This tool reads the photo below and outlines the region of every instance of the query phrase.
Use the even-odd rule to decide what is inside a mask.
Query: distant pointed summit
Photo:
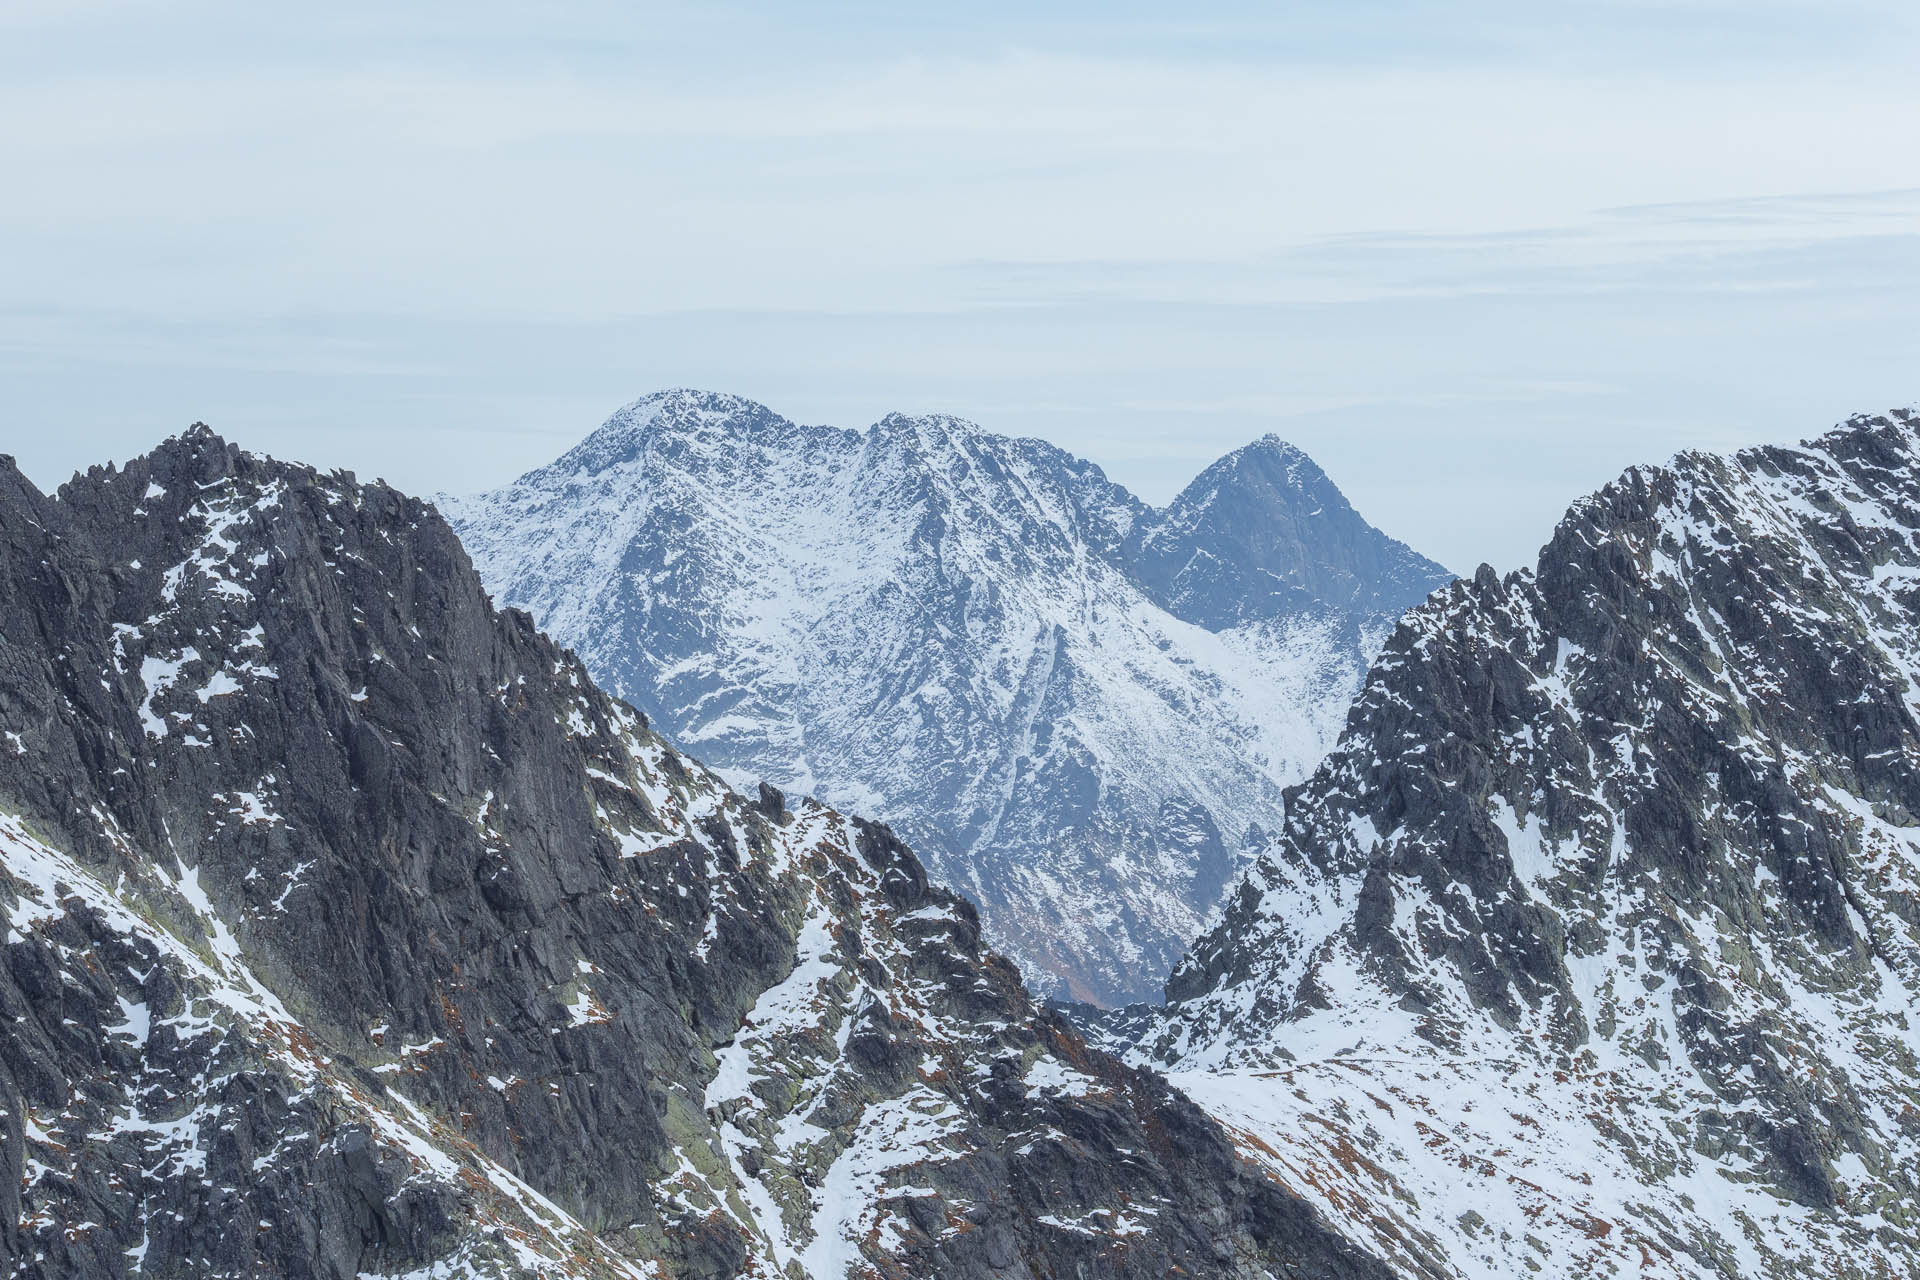
[[[1369,524],[1306,453],[1271,433],[1208,466],[1165,510],[1137,526],[1130,544],[1143,583],[1175,615],[1210,628],[1328,606],[1393,615],[1415,605],[1454,575]]]

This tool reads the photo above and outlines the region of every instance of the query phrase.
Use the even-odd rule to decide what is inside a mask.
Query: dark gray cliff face
[[[578,652],[599,681],[643,710],[673,738],[743,786],[758,779],[883,816],[925,851],[934,874],[981,903],[989,934],[1043,989],[1103,1003],[1150,998],[1244,862],[1249,837],[1280,822],[1282,786],[1300,779],[1331,743],[1368,660],[1396,614],[1446,575],[1365,526],[1312,464],[1274,444],[1242,451],[1165,513],[1152,511],[1089,464],[1040,441],[1004,439],[952,418],[889,416],[863,433],[794,424],[740,397],[677,390],[638,400],[558,461],[493,494],[442,502],[492,590]],[[1287,586],[1254,599],[1236,573]]]
[[[1170,1009],[1143,1049],[1230,1128],[1270,1141],[1270,1167],[1328,1207],[1370,1196],[1389,1208],[1361,1230],[1410,1274],[1511,1275],[1652,1267],[1661,1274],[1884,1276],[1920,1269],[1920,1122],[1920,429],[1920,418],[1902,413],[1856,420],[1803,448],[1766,448],[1636,469],[1569,511],[1531,573],[1476,575],[1408,616],[1374,667],[1339,746],[1290,801],[1285,828],[1169,983]]]
[[[1378,1268],[1329,1233],[1301,1202],[1244,1168],[1212,1122],[1156,1079],[1095,1053],[1031,1003],[1010,966],[982,950],[973,909],[937,888],[888,830],[765,790],[749,801],[670,747],[518,613],[494,613],[454,536],[429,507],[383,487],[252,457],[197,429],[122,469],[95,469],[48,499],[0,462],[0,906],[8,921],[0,984],[0,1269],[23,1277],[473,1275],[615,1276],[1374,1275]]]

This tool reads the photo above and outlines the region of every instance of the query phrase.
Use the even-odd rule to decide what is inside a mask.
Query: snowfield
[[[739,397],[668,391],[635,402],[561,459],[492,494],[440,501],[498,600],[524,608],[675,741],[740,786],[761,780],[888,819],[944,879],[980,903],[992,942],[1018,961],[1038,989],[1101,1003],[1157,998],[1165,974],[1214,909],[1253,842],[1280,822],[1282,788],[1300,780],[1332,743],[1367,663],[1397,614],[1448,576],[1365,525],[1305,456],[1271,439],[1221,461],[1164,512],[1147,507],[1086,463],[1039,441],[1005,439],[953,418],[891,416],[864,432],[798,425]]]

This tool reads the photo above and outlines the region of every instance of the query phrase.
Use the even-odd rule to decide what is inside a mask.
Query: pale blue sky
[[[1699,0],[1584,3],[1190,5],[1100,4],[1029,6],[515,4],[273,6],[97,0],[18,0],[0,10],[0,395],[0,443],[46,486],[91,461],[124,458],[198,417],[250,446],[383,477],[418,492],[490,486],[554,455],[624,401],[666,384],[734,389],[797,418],[861,427],[889,410],[947,411],[1074,448],[1159,502],[1219,453],[1273,430],[1310,450],[1375,521],[1456,568],[1528,561],[1565,502],[1626,466],[1686,448],[1792,438],[1920,396],[1920,46],[1912,4]]]

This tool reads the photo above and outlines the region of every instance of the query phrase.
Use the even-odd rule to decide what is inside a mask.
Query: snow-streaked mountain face
[[[1166,1015],[1138,1049],[1241,1137],[1244,1149],[1410,1275],[1892,1276],[1920,1271],[1920,416],[1905,412],[1854,421],[1807,446],[1679,457],[1666,468],[1639,468],[1570,510],[1532,572],[1465,581],[1408,616],[1376,663],[1338,747],[1292,799],[1285,826],[1169,983]]]
[[[1135,523],[1128,553],[1150,595],[1178,616],[1216,630],[1251,621],[1336,610],[1364,619],[1390,621],[1452,577],[1429,561],[1371,528],[1315,463],[1300,450],[1271,435],[1216,462],[1193,481],[1165,510]]]
[[[887,828],[764,790],[750,801],[671,747],[518,613],[495,614],[453,534],[429,507],[385,488],[249,456],[198,429],[121,469],[97,468],[47,499],[0,458],[0,1023],[0,1273],[51,1279],[193,1274],[307,1277],[859,1277],[1032,1275],[1382,1276],[1298,1201],[1238,1162],[1220,1130],[1158,1079],[1094,1052],[1026,995],[1012,966],[982,951],[974,909],[929,881]]]
[[[954,418],[890,416],[863,433],[798,425],[739,397],[668,391],[634,402],[560,460],[493,494],[441,502],[497,599],[523,608],[675,741],[738,783],[758,779],[883,816],[927,854],[933,873],[981,903],[989,935],[1045,989],[1101,1003],[1157,997],[1159,984],[1245,861],[1241,850],[1280,822],[1283,786],[1299,780],[1332,742],[1373,650],[1396,616],[1448,576],[1364,524],[1305,456],[1270,438],[1220,461],[1164,512],[1145,506],[1089,464],[1040,441],[1000,438]]]

